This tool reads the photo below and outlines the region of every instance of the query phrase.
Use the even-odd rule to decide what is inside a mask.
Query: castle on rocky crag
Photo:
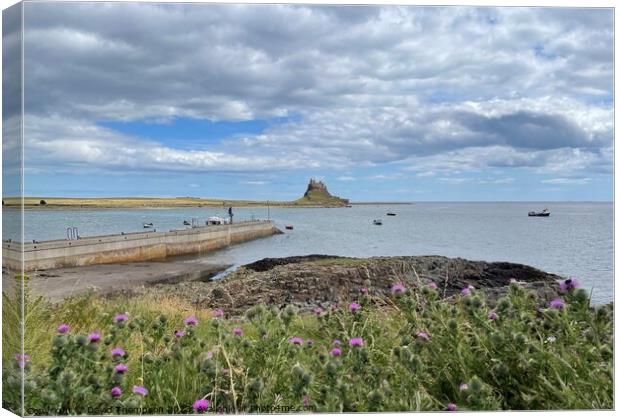
[[[305,197],[308,197],[312,191],[316,191],[324,193],[330,195],[327,189],[327,187],[323,181],[318,181],[313,178],[311,178],[307,187],[307,189],[305,193],[304,194]]]
[[[301,199],[298,199],[296,204],[325,206],[329,207],[338,206],[344,206],[349,204],[349,200],[340,198],[337,196],[332,196],[329,192],[325,183],[321,181],[311,178],[307,187],[306,191]]]

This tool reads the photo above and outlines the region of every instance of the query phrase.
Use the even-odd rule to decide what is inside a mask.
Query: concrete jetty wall
[[[21,261],[23,256],[25,271],[100,264],[135,262],[162,259],[172,256],[204,253],[238,243],[272,235],[278,232],[272,221],[249,221],[226,225],[216,225],[166,232],[144,232],[127,234],[89,237],[76,240],[57,240],[34,243],[3,242],[3,267],[15,270],[21,270]]]

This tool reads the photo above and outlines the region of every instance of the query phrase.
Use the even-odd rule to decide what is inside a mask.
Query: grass
[[[294,205],[301,206],[311,206],[334,207],[342,207],[347,205],[347,201],[343,200],[339,198],[323,192],[316,190],[312,190],[301,198],[293,202]]]
[[[215,318],[213,312],[199,310],[182,300],[166,297],[99,299],[92,295],[68,300],[54,308],[26,294],[26,352],[30,357],[24,366],[26,411],[34,414],[125,413],[147,412],[154,413],[193,413],[198,400],[208,400],[208,412],[374,411],[483,410],[611,409],[613,405],[613,314],[611,305],[590,308],[588,296],[583,290],[571,290],[563,298],[564,308],[537,307],[535,296],[514,283],[493,309],[486,305],[483,291],[443,301],[432,288],[410,289],[388,300],[388,305],[378,308],[372,301],[373,287],[356,301],[362,307],[352,313],[347,303],[318,314],[298,314],[292,306],[281,310],[260,306],[249,309],[243,318]],[[19,413],[21,367],[14,357],[19,351],[19,334],[4,332],[4,407]],[[5,327],[15,320],[19,299],[5,295],[3,318]],[[126,355],[112,358],[111,348],[122,347]],[[146,397],[132,392],[134,385],[148,389]],[[89,342],[89,335],[96,330],[101,336],[100,342]],[[56,328],[64,322],[72,329],[63,335]],[[114,322],[116,314],[127,313],[128,321]],[[114,368],[122,362],[129,370],[118,374]],[[197,325],[183,323],[191,315],[197,318]],[[349,345],[355,337],[364,340],[361,346]],[[123,392],[118,398],[111,394],[114,386]],[[298,345],[290,341],[295,336],[304,341]]]

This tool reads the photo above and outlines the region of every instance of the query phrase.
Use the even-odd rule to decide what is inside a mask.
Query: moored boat
[[[396,213],[392,212],[388,212],[387,215],[388,216],[396,216]]]
[[[285,225],[285,229],[289,230],[293,230],[294,228],[294,226],[289,224],[290,225]]]
[[[153,228],[153,223],[143,223],[143,228]]]
[[[373,219],[373,224],[376,225],[382,225],[382,220],[380,219],[375,219],[374,221]]]

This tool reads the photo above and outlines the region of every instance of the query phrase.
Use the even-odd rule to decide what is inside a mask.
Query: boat
[[[206,225],[223,225],[227,223],[227,222],[224,218],[217,216],[212,216],[214,217],[209,217],[206,222]]]
[[[294,228],[294,226],[289,224],[290,225],[285,225],[285,229],[289,230],[293,230]]]
[[[348,208],[352,208],[352,205],[348,204],[345,206]]]
[[[382,221],[379,219],[375,219],[374,221],[373,219],[373,224],[376,225],[382,225]]]
[[[388,212],[387,215],[388,216],[396,216],[396,213],[392,212]]]
[[[188,226],[192,224],[188,221],[188,220],[184,220],[183,223],[183,225]]]
[[[528,216],[533,217],[546,217],[550,216],[550,214],[549,210],[545,208],[543,211],[539,212],[533,212],[535,211],[528,212]]]
[[[143,228],[153,228],[153,223],[143,223]]]

